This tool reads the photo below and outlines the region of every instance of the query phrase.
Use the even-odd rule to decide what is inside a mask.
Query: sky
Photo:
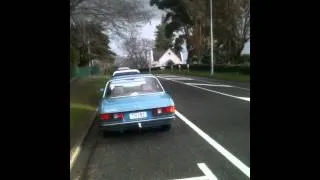
[[[155,36],[156,26],[160,24],[161,22],[161,16],[163,13],[164,12],[160,10],[155,7],[151,7],[149,6],[153,11],[155,14],[154,18],[152,19],[150,23],[145,24],[141,29],[140,31],[141,33],[141,37],[144,38],[151,39],[155,40]],[[118,38],[110,36],[110,47],[112,50],[114,52],[119,55],[123,54],[123,52],[121,50],[121,40]],[[247,42],[245,46],[243,52],[243,53],[248,54],[250,54],[250,42]]]

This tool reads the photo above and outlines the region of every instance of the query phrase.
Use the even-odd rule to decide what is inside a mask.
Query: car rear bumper
[[[98,123],[98,124],[100,131],[115,131],[131,129],[148,128],[152,127],[156,127],[164,125],[169,125],[175,120],[175,116],[170,117],[155,119],[138,121],[127,122],[109,123],[102,122]],[[140,122],[140,127],[139,125]]]

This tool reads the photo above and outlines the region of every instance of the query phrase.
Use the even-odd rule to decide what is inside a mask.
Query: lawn
[[[250,75],[246,75],[239,73],[235,72],[223,72],[225,73],[219,72],[215,72],[213,78],[211,75],[210,77],[210,72],[198,71],[192,71],[182,70],[179,72],[178,70],[174,70],[172,73],[171,70],[164,70],[162,71],[158,70],[156,71],[152,71],[153,74],[169,74],[186,75],[211,78],[222,80],[232,81],[243,82],[250,82]]]
[[[92,77],[90,78],[86,77],[77,79],[70,84],[70,148],[75,144],[77,140],[88,127],[90,127],[90,120],[97,107],[99,100],[102,94],[99,89],[104,87],[107,80],[106,77],[99,76],[97,77]]]

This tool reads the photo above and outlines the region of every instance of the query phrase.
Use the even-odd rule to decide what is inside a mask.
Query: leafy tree
[[[166,24],[165,30],[166,32],[166,36],[169,37],[175,32],[182,32],[187,42],[187,46],[193,48],[189,48],[189,57],[196,56],[199,62],[209,52],[210,46],[210,0],[150,0],[150,6],[154,5],[167,12],[165,20]],[[240,56],[245,44],[250,38],[250,0],[240,0],[236,1],[232,0],[213,0],[213,7],[214,41],[215,51],[219,60],[225,63],[227,62],[238,63]]]
[[[157,29],[155,35],[156,33],[155,44],[155,48],[159,49],[160,50],[165,50],[171,47],[172,47],[172,37],[170,37],[168,38],[165,33],[165,29],[166,25],[163,23],[159,24],[156,28]]]
[[[89,61],[90,60],[95,59],[106,60],[110,62],[113,62],[113,57],[115,54],[110,50],[109,43],[110,43],[109,38],[104,32],[103,34],[103,27],[98,23],[91,22],[84,25],[84,29],[86,30],[86,40],[88,40],[89,41],[84,41],[82,37],[81,38],[82,29],[75,26],[71,26],[71,28],[70,43],[73,50],[73,53],[79,54],[79,56],[74,56],[74,58],[79,57],[79,58],[78,62],[79,66],[84,66],[88,65]],[[73,64],[77,61],[73,60],[72,62]]]

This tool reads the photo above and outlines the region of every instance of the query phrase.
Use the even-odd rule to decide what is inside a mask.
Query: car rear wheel
[[[171,124],[166,124],[168,125],[163,125],[162,128],[163,130],[167,131],[171,129]]]
[[[101,132],[103,133],[103,137],[106,137],[110,135],[110,132],[106,131]]]

